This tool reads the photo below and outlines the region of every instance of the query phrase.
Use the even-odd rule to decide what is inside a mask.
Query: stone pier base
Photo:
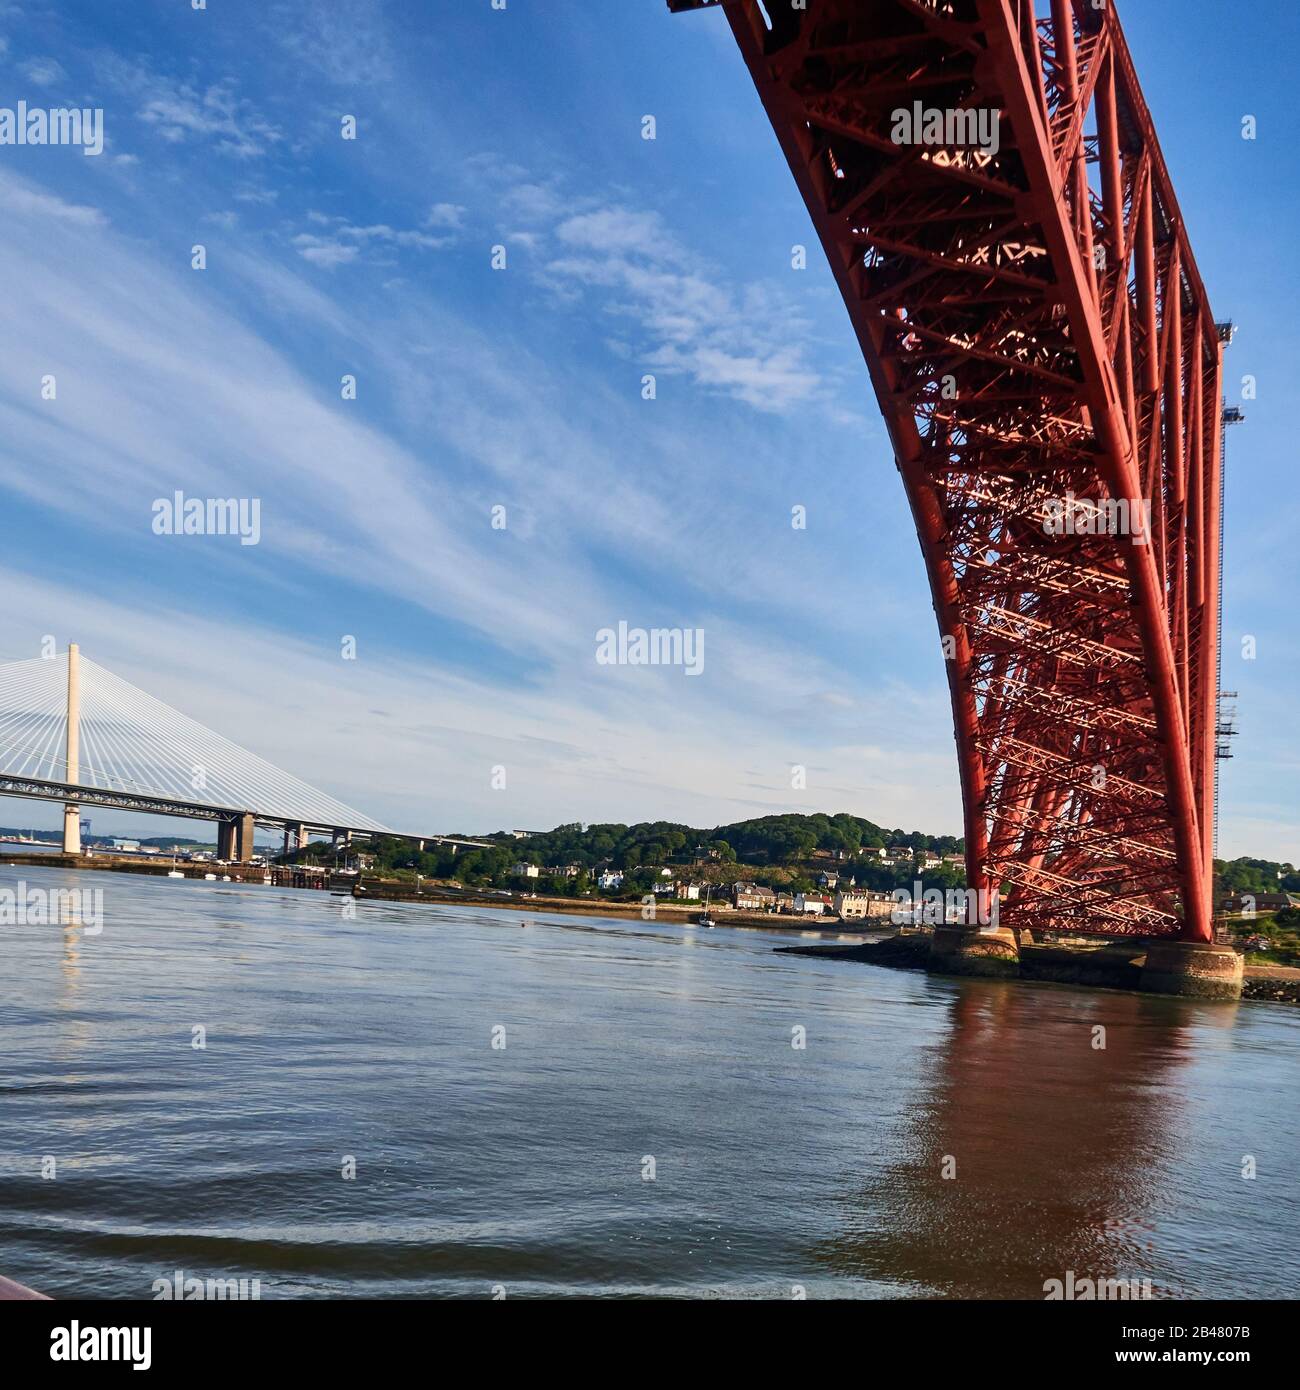
[[[934,928],[927,968],[932,972],[945,974],[1013,978],[1019,975],[1019,955],[1015,933],[1009,928],[980,929],[957,925],[945,925]]]
[[[217,858],[222,861],[228,862],[235,859],[235,822],[231,820],[221,820],[216,823],[217,831]]]
[[[80,854],[82,850],[80,834],[80,807],[73,805],[65,805],[64,810],[63,840],[62,847],[65,854]]]
[[[1197,998],[1235,1000],[1242,996],[1245,958],[1229,946],[1167,940],[1150,943],[1140,977],[1140,988],[1147,991]]]
[[[244,813],[235,823],[235,853],[234,858],[241,863],[248,863],[254,855],[254,843],[255,817],[250,813]]]

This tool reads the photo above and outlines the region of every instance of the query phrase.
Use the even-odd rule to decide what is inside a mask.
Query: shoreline
[[[587,916],[642,918],[643,908],[639,900],[635,902],[549,897],[502,896],[473,890],[459,892],[443,889],[417,893],[401,889],[365,886],[359,897],[364,900],[459,904],[515,911],[530,911]],[[859,941],[879,933],[842,920],[813,917],[802,918],[771,913],[747,913],[724,907],[710,905],[717,927],[738,927],[795,933],[814,932],[820,935],[836,933]],[[654,916],[643,920],[666,920],[690,923],[702,913],[704,904],[655,904]],[[893,929],[881,927],[879,932]]]
[[[380,881],[367,881],[362,876],[358,901],[401,902],[481,907],[516,912],[556,913],[569,915],[642,918],[642,902],[513,895],[507,897],[488,891],[435,888],[418,891]],[[756,929],[798,934],[837,935],[856,943],[892,930],[892,926],[866,928],[836,919],[739,912],[726,906],[709,906],[717,927]],[[56,853],[34,854],[0,852],[0,864],[33,867],[54,867],[101,872],[118,872],[138,876],[166,877],[172,870],[172,862],[96,853],[93,859]],[[290,867],[177,863],[175,867],[189,880],[203,881],[206,874],[215,872],[219,881],[227,874],[232,882],[263,884],[264,876],[277,868],[283,873]],[[689,924],[703,912],[703,904],[655,904],[655,919]],[[335,890],[359,881],[326,874],[316,875],[317,883],[286,883],[267,885],[311,892]]]
[[[1019,947],[1020,974],[1005,983],[1038,982],[1065,984],[1080,988],[1137,991],[1147,946],[1140,942],[1113,942],[1087,947],[1025,943]],[[775,947],[776,952],[853,961],[883,968],[926,971],[929,958],[929,935],[919,934],[910,936],[897,935],[859,945],[818,945]],[[1300,1005],[1300,968],[1266,965],[1245,965],[1241,1000]]]

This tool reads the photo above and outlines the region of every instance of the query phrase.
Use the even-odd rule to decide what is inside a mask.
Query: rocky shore
[[[1086,987],[1137,990],[1147,947],[1140,941],[1129,943],[1113,942],[1098,946],[1037,945],[1021,945],[1019,979],[1072,984]],[[929,964],[930,936],[919,931],[858,945],[837,943],[773,948],[779,952],[848,960],[895,969],[925,970]],[[1246,965],[1242,998],[1300,1005],[1300,968]]]

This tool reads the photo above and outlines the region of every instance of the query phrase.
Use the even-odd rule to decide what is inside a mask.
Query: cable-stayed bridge
[[[0,795],[64,802],[64,851],[80,851],[80,807],[95,806],[213,821],[217,824],[218,858],[246,861],[252,856],[255,827],[283,831],[285,848],[305,845],[313,833],[326,833],[337,841],[375,834],[401,834],[211,730],[88,659],[73,645],[63,654],[0,664]],[[404,835],[415,841],[471,845],[478,843],[440,835]]]

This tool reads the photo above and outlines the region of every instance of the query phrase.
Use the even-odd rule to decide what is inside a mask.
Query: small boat
[[[217,874],[209,872],[204,874],[205,881],[217,881]]]
[[[168,878],[179,879],[185,878],[186,876],[183,872],[177,869],[171,869],[166,875]]]
[[[706,891],[705,901],[702,912],[697,920],[698,925],[708,928],[714,928],[717,924],[710,914],[708,908],[709,900],[711,893],[711,884]]]

